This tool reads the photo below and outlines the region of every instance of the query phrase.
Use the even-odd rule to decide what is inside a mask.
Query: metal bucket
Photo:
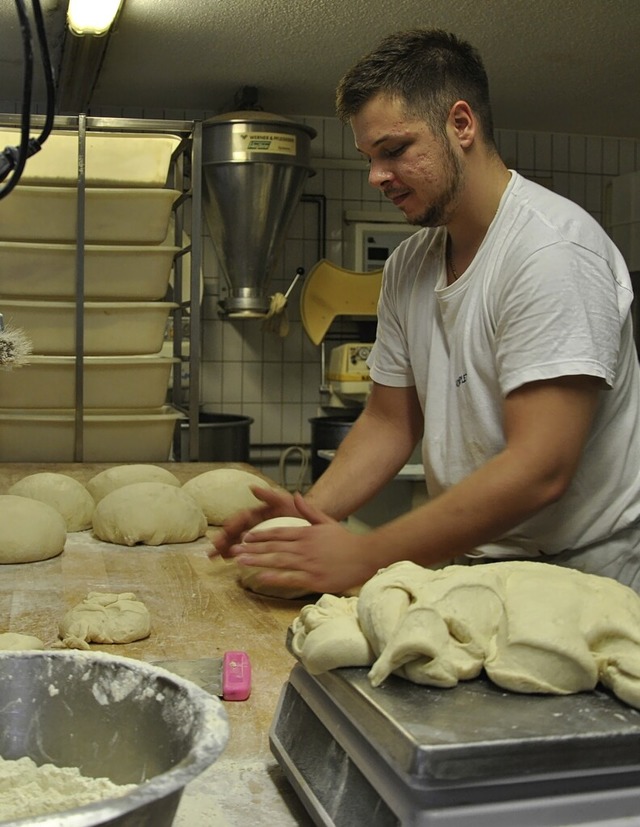
[[[250,426],[254,421],[252,417],[230,414],[201,412],[199,418],[199,454],[198,461],[207,462],[241,462],[248,463],[250,454]],[[182,422],[180,426],[180,438],[181,458],[184,462],[189,460],[189,423]]]
[[[310,418],[311,430],[311,471],[312,481],[315,482],[328,466],[330,461],[317,455],[319,450],[334,449],[340,444],[360,414],[360,410],[353,412],[347,411],[340,413]]]

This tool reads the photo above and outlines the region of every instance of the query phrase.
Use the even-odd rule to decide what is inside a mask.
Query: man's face
[[[425,122],[407,114],[401,102],[385,95],[379,95],[369,100],[351,121],[356,147],[370,163],[369,183],[383,192],[403,213],[410,224],[432,227],[445,225],[450,221],[463,183],[463,168],[449,141],[440,135],[435,135]]]

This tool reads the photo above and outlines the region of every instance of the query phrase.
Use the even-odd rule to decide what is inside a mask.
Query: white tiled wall
[[[309,418],[317,414],[321,378],[320,348],[311,344],[302,328],[299,311],[300,281],[292,291],[287,309],[291,331],[284,341],[264,330],[261,321],[220,320],[216,304],[224,287],[215,276],[215,260],[205,273],[206,287],[202,377],[202,401],[212,411],[250,415],[254,420],[251,430],[252,460],[260,467],[262,457],[276,457],[287,446],[310,443]],[[605,137],[498,130],[496,136],[500,152],[507,165],[577,202],[605,226],[606,185],[614,176],[640,169],[640,141]],[[308,180],[304,193],[323,196],[326,200],[325,257],[337,265],[350,267],[349,257],[345,256],[344,211],[390,209],[387,203],[367,184],[367,169],[354,149],[351,131],[335,119],[309,118],[303,120],[319,132],[311,147],[318,174]],[[268,292],[285,292],[300,265],[307,271],[318,261],[317,205],[302,201],[299,206]],[[273,472],[273,463],[262,465],[267,474]],[[209,250],[208,263],[216,256]]]

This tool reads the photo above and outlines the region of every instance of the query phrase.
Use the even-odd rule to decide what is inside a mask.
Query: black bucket
[[[315,482],[328,466],[331,461],[317,455],[319,450],[332,450],[338,447],[359,415],[361,410],[352,412],[348,411],[340,413],[310,418],[311,430],[311,471],[312,481]]]
[[[202,412],[199,416],[199,455],[198,460],[202,462],[241,462],[248,463],[250,456],[250,427],[254,420],[250,417],[240,415],[209,413]],[[180,427],[180,444],[182,461],[189,461],[189,422],[181,422]]]

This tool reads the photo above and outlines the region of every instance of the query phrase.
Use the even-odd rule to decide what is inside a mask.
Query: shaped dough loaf
[[[449,687],[485,672],[500,687],[517,692],[568,694],[594,689],[599,681],[627,703],[640,709],[640,595],[614,580],[548,564],[528,561],[513,561],[471,566],[449,566],[435,571],[402,561],[382,570],[362,587],[356,606],[357,623],[343,621],[347,611],[341,602],[355,598],[320,598],[316,607],[305,607],[292,625],[294,651],[311,672],[349,665],[362,665],[364,646],[370,646],[370,682],[378,687],[391,672],[419,684]],[[331,638],[335,650],[332,664]]]
[[[172,472],[162,467],[149,464],[129,464],[113,467],[101,472],[90,479],[87,484],[87,489],[96,503],[100,502],[107,494],[126,485],[142,482],[159,482],[180,488],[180,482]]]
[[[13,495],[26,497],[44,502],[56,509],[64,518],[68,532],[82,531],[91,527],[93,511],[95,506],[94,499],[82,483],[74,478],[64,474],[47,472],[41,472],[24,477],[9,488],[8,493]]]
[[[68,648],[89,649],[89,642],[112,644],[133,642],[148,637],[151,631],[150,614],[143,602],[137,600],[135,593],[124,593],[116,594],[110,593],[90,592],[86,599],[66,613],[59,625],[59,636],[62,640],[62,645]]]
[[[0,564],[9,564],[42,561],[58,555],[63,551],[67,533],[65,520],[55,508],[41,501],[16,495],[7,494],[0,496]]]
[[[108,542],[130,546],[140,543],[155,546],[167,543],[181,543],[190,542],[205,534],[207,526],[206,517],[192,497],[181,489],[173,486],[155,482],[145,482],[128,485],[110,492],[96,506],[93,517],[93,531],[98,538]]]
[[[38,637],[19,633],[7,632],[5,633],[0,633],[0,650],[5,651],[40,650],[45,648],[44,644]]]
[[[268,487],[268,483],[256,475],[239,469],[225,468],[219,468],[198,475],[184,483],[183,490],[192,496],[205,514],[209,524],[218,526],[223,525],[226,520],[241,510],[253,508],[263,504],[254,495],[250,489],[252,485]]]

